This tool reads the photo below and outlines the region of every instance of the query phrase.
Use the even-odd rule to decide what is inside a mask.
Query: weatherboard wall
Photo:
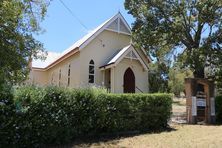
[[[122,48],[130,44],[131,37],[127,35],[122,34],[118,34],[118,33],[105,30],[99,34],[93,41],[80,51],[80,84],[83,85],[87,85],[88,83],[89,65],[90,59],[94,60],[95,64],[95,85],[97,85],[102,86],[103,78],[103,73],[99,67],[103,65],[108,61],[109,61],[113,54],[115,53]]]
[[[123,93],[124,87],[123,89],[124,83],[124,74],[128,67],[129,69],[129,66],[132,70],[135,76],[135,87],[136,85],[135,92],[137,93],[141,93],[141,91],[145,93],[149,92],[148,91],[148,71],[145,71],[143,67],[139,61],[137,60],[132,60],[124,58],[115,68],[114,73],[115,71],[115,75],[114,82],[115,80],[114,92],[117,93]]]

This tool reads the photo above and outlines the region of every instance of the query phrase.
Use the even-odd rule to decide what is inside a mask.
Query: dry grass
[[[120,148],[125,148],[123,147],[130,148],[218,148],[222,147],[222,126],[213,126],[193,125],[174,125],[172,126],[175,130],[168,132],[157,133],[149,134],[144,134],[142,135],[125,138],[121,138],[116,140],[112,140],[105,142],[101,142],[86,144],[78,145],[72,147],[90,147],[94,148],[98,147],[111,148],[109,147]]]
[[[185,113],[186,111],[186,99],[182,99],[181,97],[181,99],[175,98],[173,100],[173,106],[172,107],[173,111],[172,109],[173,113],[176,112]]]

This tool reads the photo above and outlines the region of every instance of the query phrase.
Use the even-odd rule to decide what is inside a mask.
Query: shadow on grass
[[[107,143],[109,145],[113,145],[111,146],[117,145],[120,139],[124,138],[128,138],[141,135],[148,134],[158,134],[164,132],[172,132],[178,130],[176,129],[171,127],[167,127],[167,128],[161,130],[151,131],[143,132],[135,131],[127,132],[123,132],[108,134],[103,134],[87,136],[78,138],[74,140],[73,141],[73,142],[66,145],[62,145],[50,146],[52,148],[65,148],[82,147],[89,147],[93,145],[98,146],[102,146],[103,143]]]

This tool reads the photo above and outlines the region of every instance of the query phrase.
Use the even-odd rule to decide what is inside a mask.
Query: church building
[[[78,88],[94,86],[103,87],[113,93],[144,93],[149,92],[148,77],[148,72],[149,68],[148,65],[151,61],[144,49],[135,48],[131,41],[131,30],[126,21],[120,13],[117,13],[116,15],[106,21],[91,32],[75,43],[69,48],[63,52],[61,56],[45,67],[31,67],[31,71],[29,75],[29,83],[35,84],[41,86],[54,85],[64,87]]]

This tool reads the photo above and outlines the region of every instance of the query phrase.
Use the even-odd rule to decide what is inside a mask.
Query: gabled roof
[[[124,58],[129,58],[138,60],[144,68],[146,70],[148,70],[148,66],[143,60],[140,56],[135,49],[133,45],[132,46],[131,44],[123,48],[116,53],[111,57],[109,61],[107,61],[104,65],[100,66],[100,69],[105,69],[109,68],[113,66],[115,66]]]
[[[83,49],[86,46],[102,32],[102,31],[107,30],[116,32],[124,34],[131,36],[131,29],[130,27],[120,12],[119,12],[114,16],[112,17],[96,28],[92,31],[76,42],[70,47],[63,52],[59,58],[58,58],[53,62],[47,66],[42,68],[34,67],[31,68],[38,70],[40,69],[45,70],[49,69],[63,60],[69,57],[74,54],[71,53],[77,53],[77,49],[79,51]],[[117,23],[118,27],[117,30],[111,28],[110,25],[113,25],[111,24],[115,21],[117,20],[118,24]],[[124,31],[121,31],[120,24],[120,23],[124,24],[125,33]]]
[[[78,42],[77,48],[78,46],[80,49],[80,50],[84,48],[89,43],[104,30],[107,30],[116,32],[124,34],[131,36],[131,29],[130,27],[120,12],[117,13],[117,14],[109,19],[99,26],[94,30],[80,40]],[[109,26],[110,25],[116,20],[118,20],[118,23],[120,23],[120,21],[124,24],[128,31],[129,32],[124,32],[120,30],[120,28],[117,29],[119,30],[110,29]]]

